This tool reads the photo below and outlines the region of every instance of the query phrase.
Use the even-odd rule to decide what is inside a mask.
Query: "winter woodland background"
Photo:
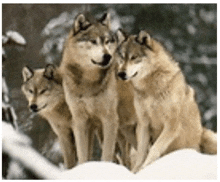
[[[10,30],[19,32],[27,42],[26,46],[12,45],[4,46],[6,61],[3,61],[2,72],[8,86],[9,104],[14,108],[18,129],[30,137],[32,142],[32,146],[44,156],[57,166],[62,162],[61,154],[55,136],[47,122],[38,116],[30,113],[27,107],[27,102],[20,89],[22,82],[21,71],[24,66],[28,65],[32,68],[39,68],[43,67],[48,63],[52,63],[59,65],[62,54],[63,44],[77,14],[86,10],[91,12],[95,17],[99,17],[108,10],[111,14],[112,18],[112,28],[115,32],[119,27],[123,28],[126,32],[135,34],[144,29],[150,32],[152,36],[162,41],[168,50],[172,52],[175,58],[179,63],[186,76],[188,83],[196,90],[198,102],[202,117],[202,124],[208,128],[217,131],[217,4],[124,4],[58,4],[2,4],[2,32],[4,36]],[[12,174],[10,178],[32,178],[32,176],[24,175],[17,176]],[[97,150],[94,156],[98,156],[100,152]]]

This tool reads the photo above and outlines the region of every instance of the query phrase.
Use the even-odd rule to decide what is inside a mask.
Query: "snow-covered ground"
[[[171,179],[180,180],[213,180],[217,179],[217,155],[207,155],[201,154],[191,149],[184,149],[172,153],[158,160],[136,174],[132,173],[123,166],[112,163],[102,162],[89,162],[78,166],[70,170],[61,173],[61,175],[57,178],[62,179],[72,179],[77,180],[81,179],[88,180],[136,180],[173,180]]]
[[[164,179],[168,180],[172,179],[197,180],[212,180],[217,179],[217,155],[208,155],[199,153],[194,150],[190,149],[185,149],[173,152],[161,158],[145,168],[136,174],[131,173],[128,169],[121,165],[109,162],[88,162],[77,166],[70,170],[61,170],[52,164],[43,157],[30,146],[31,144],[30,140],[25,136],[16,131],[7,123],[3,122],[3,151],[9,154],[9,156],[18,161],[26,168],[27,168],[38,176],[42,178],[49,179],[71,179],[78,180],[82,179],[87,180],[133,180],[140,179],[138,180],[155,179]]]
[[[108,162],[89,162],[82,164],[70,170],[69,170],[62,172],[58,178],[59,179],[64,179],[83,180],[129,180],[127,179],[133,180],[135,179],[135,175],[128,170],[128,169],[121,165],[118,165],[114,163]]]
[[[172,179],[181,180],[194,180],[217,179],[217,155],[208,155],[199,153],[196,151],[192,149],[184,149],[182,150],[176,151],[165,156],[156,161],[138,173],[136,176],[139,179],[164,179],[168,180]]]

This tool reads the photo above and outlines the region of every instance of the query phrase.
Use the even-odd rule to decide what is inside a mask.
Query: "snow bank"
[[[88,162],[83,164],[82,164],[70,170],[63,172],[62,173],[59,178],[60,179],[82,180],[126,180],[131,179],[129,180],[134,180],[135,175],[132,173],[127,169],[124,166],[109,162]]]
[[[131,173],[129,170],[122,166],[113,163],[101,162],[90,162],[82,164],[70,170],[61,173],[58,179],[89,180],[154,180],[169,180],[173,179],[178,180],[210,180],[217,179],[217,155],[209,155],[201,154],[191,149],[183,149],[185,150],[180,150],[167,155],[151,164],[136,174]]]
[[[22,35],[15,31],[11,31],[11,30],[7,32],[6,31],[6,36],[14,42],[21,45],[26,45],[27,44],[26,41]]]
[[[217,179],[217,155],[208,155],[199,153],[191,149],[187,149],[176,151],[165,156],[159,159],[136,174],[131,173],[128,169],[121,165],[109,162],[88,162],[77,166],[69,170],[62,171],[54,165],[52,164],[30,146],[31,142],[29,138],[22,134],[14,130],[12,126],[2,121],[2,126],[3,130],[2,134],[2,145],[3,151],[9,154],[13,158],[17,161],[21,162],[25,167],[33,172],[38,176],[44,179],[60,179],[82,180],[80,179],[89,180],[142,180],[155,179],[157,180],[162,179],[169,180],[173,179],[178,180],[182,179],[185,180],[210,180]]]
[[[139,179],[155,179],[159,180],[160,179],[169,180],[173,179],[180,180],[203,180],[207,179],[210,180],[217,179],[217,155],[208,155],[199,153],[194,150],[190,149],[183,149],[185,150],[180,150],[169,154],[161,158],[145,168],[138,173],[136,174],[136,178]]]

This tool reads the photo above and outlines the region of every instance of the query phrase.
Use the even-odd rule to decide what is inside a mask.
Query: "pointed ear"
[[[80,30],[85,30],[90,24],[90,22],[86,20],[85,16],[83,14],[79,14],[76,18],[74,22],[74,34],[78,33]]]
[[[22,70],[23,81],[25,82],[31,78],[34,74],[33,70],[31,69],[27,66],[25,66]]]
[[[124,31],[121,30],[123,29],[118,29],[116,33],[117,41],[119,46],[124,40],[125,40],[127,36]]]
[[[53,64],[48,64],[46,67],[43,75],[48,79],[53,79],[54,77],[54,73],[56,68],[55,67]]]
[[[142,30],[141,32],[140,30],[139,36],[138,34],[137,40],[140,44],[145,45],[149,47],[151,47],[152,43],[151,37],[147,32]]]
[[[104,25],[105,25],[110,29],[111,24],[110,19],[111,21],[110,13],[107,13],[103,14],[103,15],[99,21]]]

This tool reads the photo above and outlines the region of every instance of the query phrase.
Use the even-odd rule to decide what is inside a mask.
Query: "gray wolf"
[[[138,118],[137,131],[137,157],[135,166],[132,171],[136,172],[140,169],[151,163],[160,157],[174,150],[185,148],[192,148],[205,153],[212,154],[217,154],[217,145],[216,134],[210,130],[202,127],[200,113],[195,98],[195,90],[187,84],[184,76],[178,64],[160,42],[151,37],[146,31],[142,31],[137,35],[126,36],[120,29],[117,33],[119,41],[119,45],[115,54],[115,58],[118,63],[118,77],[125,81],[128,80],[132,83],[134,91],[134,104]],[[150,147],[148,152],[149,145]]]
[[[63,155],[65,167],[67,168],[71,168],[76,165],[76,151],[73,133],[72,126],[72,117],[67,104],[66,103],[63,90],[62,83],[62,79],[57,69],[52,65],[47,65],[45,69],[39,69],[33,70],[28,67],[24,67],[22,71],[23,79],[24,82],[22,86],[22,90],[27,99],[29,103],[29,107],[31,111],[36,113],[47,119],[50,125],[57,136],[60,144]]]
[[[64,47],[63,56],[60,67],[63,79],[63,85],[66,101],[69,107],[71,114],[74,119],[73,125],[77,151],[77,155],[79,164],[88,161],[88,146],[89,132],[91,127],[97,128],[102,137],[102,155],[101,159],[105,161],[112,161],[115,150],[115,145],[117,138],[120,122],[123,123],[122,132],[136,134],[128,127],[136,123],[130,119],[124,123],[123,119],[120,121],[118,112],[123,113],[127,111],[118,110],[118,103],[120,102],[115,71],[115,63],[112,58],[112,57],[117,45],[113,34],[110,29],[110,16],[107,12],[100,20],[90,20],[82,14],[77,16],[74,22],[73,28],[70,32]],[[136,139],[129,134],[125,134],[131,138],[135,146]],[[124,99],[129,103],[134,101],[132,99],[128,100]],[[132,114],[128,113],[129,118]]]

